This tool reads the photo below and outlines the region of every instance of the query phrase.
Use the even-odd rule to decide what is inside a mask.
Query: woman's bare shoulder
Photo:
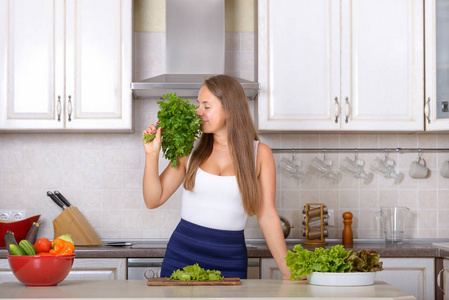
[[[259,142],[256,161],[257,166],[256,170],[258,179],[261,176],[262,172],[267,174],[271,174],[276,171],[275,170],[275,162],[273,154],[271,148],[267,145],[261,142]]]
[[[272,155],[272,151],[270,147],[267,144],[260,142],[258,144],[258,153],[264,154],[268,154]]]
[[[261,162],[267,160],[267,159],[272,160],[274,159],[273,154],[271,149],[268,145],[261,142],[259,142],[257,152],[257,160]]]

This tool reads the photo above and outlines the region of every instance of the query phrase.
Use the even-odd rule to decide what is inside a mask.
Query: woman
[[[287,253],[280,220],[275,207],[276,176],[275,164],[271,149],[266,145],[258,142],[258,135],[252,121],[246,96],[240,84],[234,78],[224,75],[218,75],[206,79],[199,92],[197,113],[202,121],[202,134],[198,144],[189,156],[180,158],[175,169],[169,164],[159,177],[158,163],[161,146],[161,128],[152,125],[145,129],[144,133],[156,133],[156,138],[144,145],[146,154],[145,168],[143,180],[143,195],[147,207],[151,209],[158,207],[165,203],[182,183],[183,188],[181,220],[169,241],[162,266],[161,277],[170,277],[173,271],[197,263],[204,269],[220,270],[225,277],[238,277],[243,279],[247,277],[247,254],[243,232],[248,216],[256,215],[269,248],[284,279],[289,279],[290,275],[284,259]]]

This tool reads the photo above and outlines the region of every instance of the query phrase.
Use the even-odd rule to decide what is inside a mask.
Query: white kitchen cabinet
[[[80,258],[76,258],[73,266],[71,271],[67,277],[67,279],[72,280],[126,280],[126,273],[127,267],[125,258],[116,259],[106,258],[86,258],[84,259]]]
[[[376,273],[376,280],[384,281],[406,292],[415,296],[418,300],[423,299],[431,300],[435,299],[435,263],[434,258],[382,258],[383,266],[384,270]]]
[[[130,88],[132,65],[132,0],[77,0],[59,1],[37,0],[18,0],[12,1],[0,0],[0,130],[119,130],[128,131],[132,129],[132,96]]]
[[[0,259],[0,283],[3,282],[16,282],[17,280],[14,276],[11,270],[7,259]]]
[[[436,284],[438,289],[437,291],[437,295],[436,299],[440,299],[449,300],[449,268],[449,259],[445,258],[440,258],[442,259],[437,259],[437,265],[436,263],[437,268],[441,268],[442,269],[437,269],[438,272],[436,280]],[[442,262],[442,264],[441,265],[438,263]]]
[[[272,258],[262,258],[261,261],[260,271],[261,275],[261,279],[283,279],[283,278],[278,268],[274,259]]]
[[[278,1],[258,0],[258,6],[258,81],[262,84],[258,100],[258,129],[264,131],[317,131],[336,130],[359,131],[422,131],[424,127],[423,113],[424,101],[423,2],[418,0],[370,0],[366,1],[334,0],[282,0]]]
[[[443,299],[445,300],[449,300],[449,259],[446,258],[442,260],[443,264],[442,268],[439,272],[436,279],[437,281],[437,286],[439,290],[443,293]]]
[[[425,124],[427,131],[442,130],[449,130],[449,34],[449,0],[426,0],[425,3],[425,44],[426,52],[425,57],[426,61],[425,76],[426,80],[425,89],[425,99],[426,103],[425,110]]]
[[[376,281],[384,281],[408,293],[413,295],[418,299],[435,299],[435,293],[434,289],[435,285],[435,273],[434,258],[382,258],[383,266],[384,270],[376,273]],[[282,276],[273,258],[265,258],[261,260],[261,279],[282,279]]]
[[[71,271],[66,278],[68,280],[126,280],[126,259],[122,258],[115,259],[107,258],[75,258]],[[0,259],[0,282],[16,282],[17,280],[10,269],[7,259]]]

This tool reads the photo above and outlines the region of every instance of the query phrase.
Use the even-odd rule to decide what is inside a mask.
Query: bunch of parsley
[[[354,250],[346,251],[342,245],[336,245],[329,249],[317,248],[313,251],[301,248],[303,247],[299,244],[294,246],[293,251],[289,250],[286,257],[287,266],[290,268],[291,280],[298,280],[302,277],[315,272],[347,273],[348,272],[373,272],[382,270],[382,262],[380,262],[380,256],[376,251],[370,250],[362,250],[355,252]]]
[[[185,101],[175,93],[173,94],[167,94],[163,95],[163,100],[158,102],[160,109],[157,114],[160,128],[162,126],[162,136],[161,145],[164,158],[170,160],[173,168],[176,167],[179,157],[187,156],[192,151],[194,141],[198,138],[201,133],[201,120],[196,113],[197,106],[190,103],[190,98]],[[155,135],[144,134],[143,142],[146,143],[154,139]]]
[[[225,277],[221,276],[221,271],[211,270],[206,270],[202,268],[197,264],[193,264],[195,265],[190,265],[183,268],[183,270],[179,269],[173,272],[169,280],[194,281],[217,281],[222,279]]]

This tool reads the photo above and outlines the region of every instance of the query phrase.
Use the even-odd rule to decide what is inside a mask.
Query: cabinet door
[[[439,276],[442,276],[443,286],[440,286],[440,288],[442,288],[444,292],[444,300],[449,300],[449,259],[444,259],[443,262],[443,274]],[[440,285],[441,284],[441,280],[438,284]]]
[[[66,92],[65,96],[66,108],[66,128],[71,129],[132,129],[132,96],[130,87],[132,66],[132,0],[71,0],[67,1],[66,14],[67,20],[66,39]]]
[[[430,0],[425,2],[425,26],[426,30],[425,41],[426,53],[425,57],[426,61],[426,91],[425,95],[426,107],[426,118],[425,122],[427,131],[440,130],[449,130],[449,0]]]
[[[12,272],[8,262],[8,259],[0,259],[0,283],[5,282],[18,282],[18,281]]]
[[[376,131],[420,131],[424,129],[423,110],[424,89],[423,40],[423,1],[415,0],[374,0],[358,1],[342,0],[342,40],[341,44],[342,54],[341,68],[342,80],[342,120],[342,129],[347,130]]]
[[[118,259],[109,259],[105,258],[89,259],[88,258],[84,259],[76,258],[70,272],[66,279],[69,280],[126,280],[126,258]]]
[[[258,129],[263,131],[325,130],[339,129],[340,125],[335,114],[336,105],[341,102],[339,98],[340,80],[340,38],[339,1],[319,0],[258,0],[258,7],[258,76],[258,80],[261,84],[261,90],[258,97]]]
[[[435,273],[434,258],[382,258],[384,270],[376,273],[376,280],[384,281],[414,296],[419,300],[425,299],[430,300],[435,298]]]
[[[261,279],[283,279],[282,275],[279,270],[275,261],[273,258],[264,258],[262,259],[261,260],[261,267],[260,271],[261,275]]]
[[[0,1],[0,129],[15,129],[19,130],[38,129],[53,129],[62,128],[64,124],[59,112],[62,112],[62,102],[64,95],[64,67],[63,63],[64,29],[64,1],[36,0]],[[61,99],[60,106],[57,99]]]

